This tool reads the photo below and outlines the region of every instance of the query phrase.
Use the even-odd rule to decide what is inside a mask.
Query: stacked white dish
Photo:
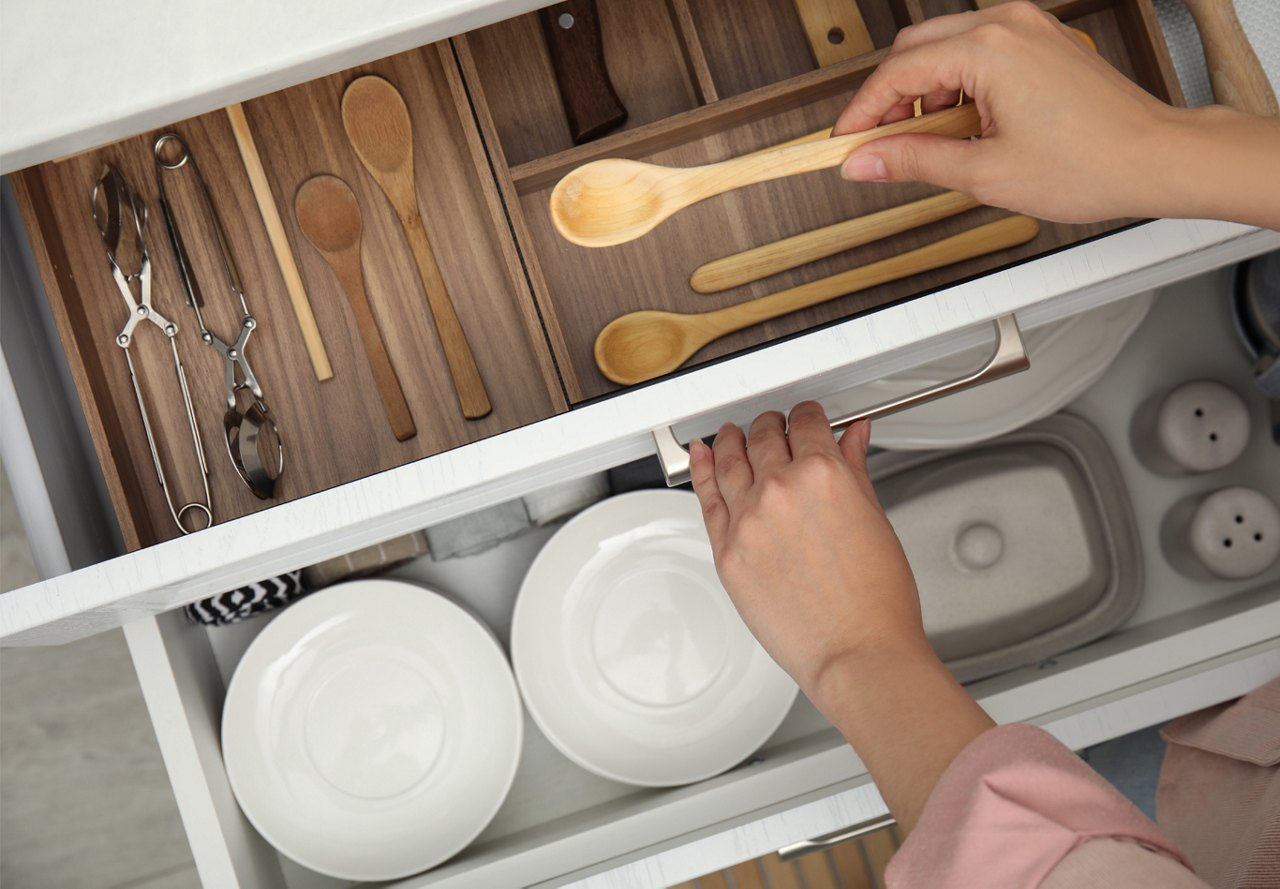
[[[389,880],[419,872],[446,860],[471,842],[492,819],[511,788],[522,745],[522,710],[509,665],[492,633],[467,612],[438,594],[410,584],[384,580],[361,580],[330,588],[290,606],[260,633],[243,657],[227,691],[222,729],[223,754],[233,791],[250,822],[283,854],[318,872],[355,880]]]
[[[597,504],[571,520],[545,546],[527,573],[516,605],[512,630],[512,661],[528,710],[541,730],[563,754],[586,769],[620,782],[651,786],[682,785],[721,773],[753,754],[779,726],[794,701],[798,688],[749,634],[716,576],[711,550],[695,496],[685,491],[636,491]]]

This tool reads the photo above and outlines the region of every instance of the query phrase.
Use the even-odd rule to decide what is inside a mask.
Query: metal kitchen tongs
[[[157,172],[161,207],[189,305],[194,309],[202,341],[217,351],[224,358],[226,411],[224,415],[224,429],[231,461],[243,481],[258,498],[268,499],[274,495],[275,485],[283,470],[284,452],[282,439],[264,400],[261,387],[248,361],[245,348],[257,322],[249,310],[243,288],[222,227],[198,164],[184,140],[175,133],[165,133],[158,138],[153,149]],[[197,185],[206,221],[215,238],[228,289],[238,299],[241,309],[240,329],[234,342],[228,343],[210,330],[203,313],[205,303],[165,188],[166,174],[188,166]],[[275,460],[264,464],[260,450],[260,443],[275,453]],[[252,395],[244,410],[239,405],[241,392]]]
[[[114,339],[125,355],[140,415],[158,480],[175,523],[183,534],[209,527],[213,522],[207,466],[185,373],[176,346],[177,325],[160,314],[152,307],[151,266],[146,240],[147,211],[145,205],[137,199],[121,173],[114,166],[106,165],[92,191],[91,200],[93,217],[102,236],[114,279],[129,312],[125,325]],[[167,484],[147,409],[130,350],[136,328],[144,321],[149,321],[161,330],[168,339],[204,490],[204,502],[193,501],[177,507]],[[127,273],[121,267],[121,260],[137,262],[137,272]],[[191,527],[184,523],[189,511],[197,514]],[[134,297],[133,282],[139,285],[139,297]],[[122,243],[122,237],[134,239],[132,244]],[[204,524],[198,525],[200,513],[204,515]],[[126,211],[131,218],[123,218]]]

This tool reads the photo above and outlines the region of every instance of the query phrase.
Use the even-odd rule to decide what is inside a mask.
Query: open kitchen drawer
[[[721,343],[701,358],[734,357],[601,399],[611,388],[588,362],[593,306],[567,285],[570,247],[550,242],[537,198],[558,171],[605,152],[692,163],[752,150],[820,127],[878,57],[874,54],[818,70],[802,54],[789,2],[759,7],[781,49],[736,67],[733,42],[751,32],[707,28],[707,17],[725,3],[602,3],[603,9],[644,9],[661,49],[627,62],[676,61],[682,107],[633,105],[629,129],[576,149],[545,134],[518,153],[484,60],[485,40],[529,25],[518,20],[369,66],[418,96],[410,111],[433,108],[448,122],[427,141],[455,163],[431,199],[452,200],[465,226],[430,232],[454,246],[440,263],[483,296],[502,293],[500,317],[481,319],[528,351],[491,357],[513,387],[483,428],[444,418],[406,451],[375,446],[347,431],[326,445],[342,462],[324,463],[273,509],[229,493],[238,516],[194,535],[160,542],[0,596],[0,637],[13,644],[51,644],[124,624],[202,875],[209,886],[307,885],[312,881],[277,856],[243,820],[225,782],[217,735],[225,679],[255,627],[218,633],[186,625],[173,608],[210,594],[352,550],[655,451],[651,431],[673,425],[680,441],[807,397],[822,398],[990,339],[990,320],[1013,312],[1027,328],[1280,246],[1280,235],[1223,223],[1166,220],[1132,227],[1041,256],[1006,268],[1012,254],[850,298]],[[561,759],[532,731],[515,793],[486,836],[455,860],[405,885],[521,885],[610,867],[694,840],[715,844],[718,831],[783,810],[801,813],[734,840],[722,861],[860,820],[879,807],[857,761],[803,701],[755,763],[687,789],[641,792],[596,780]],[[6,367],[64,343],[75,394],[7,373],[5,460],[27,470],[17,488],[30,533],[79,552],[73,518],[94,496],[56,490],[77,454],[59,448],[42,423],[52,398],[58,411],[80,399],[93,443],[78,459],[101,465],[111,503],[131,548],[165,538],[163,505],[146,489],[151,465],[111,337],[118,327],[118,296],[104,288],[101,248],[87,213],[86,186],[107,149],[38,174],[47,192],[57,184],[69,203],[41,208],[30,183],[18,185],[28,212],[44,216],[33,239],[57,325],[5,330]],[[974,690],[1001,720],[1049,721],[1081,745],[1237,694],[1275,672],[1276,582],[1274,575],[1202,596],[1169,570],[1149,570],[1150,596],[1127,630],[1050,663],[986,681]],[[325,420],[383,423],[330,274],[291,228],[291,188],[279,183],[275,195],[342,376],[318,385],[310,375],[220,111],[182,125],[207,171],[225,178],[246,223],[230,236],[248,278],[260,277],[252,308],[265,320],[253,348],[287,438],[310,444],[322,386],[340,387]],[[372,239],[387,244],[399,237],[379,195],[341,143],[302,140],[294,160],[276,159],[265,133],[286,143],[295,131],[285,92],[246,102],[271,177],[295,185],[308,173],[295,158],[319,158],[358,188]],[[781,234],[874,207],[841,203],[807,182],[814,200],[767,219],[734,197],[725,198],[733,244],[746,245]],[[1119,1],[1059,3],[1063,15],[1097,27],[1099,50],[1149,74],[1161,69],[1135,55],[1121,9],[1147,6]],[[894,28],[947,4],[864,0],[872,35],[883,48]],[[407,344],[433,372],[416,397],[431,417],[449,395],[429,326]],[[603,280],[610,298],[638,299],[642,282],[601,261],[575,280]],[[292,88],[327,116],[351,73]],[[118,160],[150,197],[149,138],[137,137]],[[535,537],[504,549],[495,589],[513,590]],[[450,572],[475,565],[410,568],[462,598],[466,590]],[[1139,517],[1150,569],[1152,538],[1167,502],[1156,497]],[[676,272],[660,261],[639,266],[660,277],[653,300],[672,298]],[[203,374],[192,395],[198,404],[218,403],[218,388]],[[76,318],[64,283],[96,294]],[[829,271],[875,258],[890,245],[870,245]],[[365,274],[416,285],[412,272],[370,269]],[[693,877],[674,851],[662,877]],[[224,460],[222,443],[206,428],[209,462]],[[152,223],[153,254],[167,262],[161,227]],[[210,357],[193,345],[182,356],[192,369]],[[547,92],[546,70],[518,82]],[[171,312],[190,329],[189,314],[170,293]],[[485,617],[500,630],[507,616],[491,603]],[[1106,407],[1115,428],[1132,401]],[[916,193],[876,192],[886,205]],[[1151,393],[1170,381],[1148,378],[1138,388]],[[75,244],[55,236],[65,228],[79,232]],[[291,470],[310,464],[293,448]]]
[[[608,466],[652,450],[649,430],[691,417],[685,436],[732,407],[740,419],[762,402],[762,390],[819,395],[970,344],[989,333],[982,322],[1020,310],[1026,323],[1074,311],[1266,248],[1276,235],[1222,223],[1160,221],[1124,229],[1103,240],[1069,246],[1110,227],[1047,225],[1030,244],[878,287],[726,337],[694,356],[697,366],[645,386],[618,390],[591,363],[591,338],[610,317],[630,309],[723,304],[864,263],[969,227],[997,211],[977,209],[736,291],[705,297],[689,290],[686,278],[696,260],[918,196],[916,186],[836,187],[820,174],[759,186],[689,209],[632,245],[592,251],[570,245],[549,231],[545,193],[560,174],[593,157],[623,154],[691,164],[764,147],[820,128],[884,53],[881,49],[817,69],[791,2],[754,0],[748,16],[713,0],[605,1],[600,14],[612,75],[632,115],[621,131],[572,148],[533,13],[245,102],[272,195],[338,373],[325,383],[313,376],[227,117],[220,110],[175,125],[202,163],[259,324],[248,349],[285,440],[286,466],[276,501],[259,501],[236,478],[223,442],[220,357],[197,341],[193,313],[182,308],[175,267],[158,218],[150,224],[157,304],[175,319],[209,469],[216,525],[182,539],[168,512],[117,345],[122,311],[89,210],[89,189],[105,161],[119,165],[157,217],[152,141],[162,128],[80,155],[21,171],[13,179],[70,373],[126,548],[148,555],[105,562],[4,598],[5,635],[33,642],[63,639],[168,608],[547,484],[567,473]],[[402,233],[386,201],[347,143],[338,112],[342,92],[354,77],[371,72],[393,81],[409,102],[425,223],[495,407],[483,420],[463,421]],[[297,228],[291,199],[306,177],[328,170],[352,183],[365,219],[364,271],[419,431],[405,443],[392,437],[335,277]],[[1149,89],[1175,102],[1181,96],[1147,0],[1049,4],[1096,41],[1100,52]],[[190,461],[177,469],[187,425],[180,398],[148,391],[163,464],[180,503],[197,494]],[[950,7],[911,0],[863,0],[863,13],[876,46],[885,47],[897,28]],[[235,327],[234,305],[213,289],[221,280],[212,239],[186,238],[216,328]],[[138,349],[143,388],[172,376],[163,349]],[[178,217],[192,218],[194,193],[175,188]]]
[[[969,688],[998,721],[1035,721],[1077,749],[1233,697],[1280,673],[1280,563],[1248,581],[1193,581],[1172,568],[1160,545],[1160,524],[1171,505],[1188,496],[1232,484],[1249,484],[1280,500],[1280,476],[1268,471],[1278,452],[1265,427],[1266,401],[1252,390],[1247,359],[1234,346],[1229,314],[1221,298],[1227,276],[1218,273],[1173,286],[1158,296],[1151,313],[1104,376],[1067,409],[1096,427],[1113,453],[1132,502],[1141,538],[1145,592],[1136,612],[1119,632],[1050,660],[973,684]],[[498,887],[563,883],[622,866],[596,886],[665,885],[882,814],[884,809],[856,756],[802,696],[779,729],[752,760],[716,778],[680,788],[656,790],[621,785],[585,772],[555,750],[531,721],[527,721],[523,754],[513,790],[491,825],[472,846],[432,871],[392,884],[397,886]],[[201,873],[209,886],[340,886],[272,853],[239,813],[226,781],[218,740],[223,690],[245,648],[270,618],[208,630],[170,614],[129,624],[125,630],[171,773]],[[1132,407],[1185,378],[1217,378],[1246,397],[1256,424],[1242,459],[1217,473],[1173,479],[1155,476],[1141,465],[1130,444]],[[466,604],[508,645],[512,605],[526,568],[555,529],[538,529],[478,556],[434,562],[426,557],[390,572],[392,577],[421,582]]]

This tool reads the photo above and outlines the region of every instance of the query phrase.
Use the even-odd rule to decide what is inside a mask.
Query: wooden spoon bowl
[[[362,234],[362,216],[356,196],[346,182],[335,176],[322,174],[307,180],[299,189],[295,198],[295,212],[304,235],[321,253],[338,253],[360,245]]]

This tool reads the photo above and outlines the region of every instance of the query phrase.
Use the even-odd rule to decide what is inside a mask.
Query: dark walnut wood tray
[[[118,165],[150,209],[155,304],[181,326],[178,342],[201,426],[217,521],[222,522],[510,429],[618,390],[595,366],[592,345],[600,329],[619,314],[640,309],[695,311],[718,308],[881,259],[1000,217],[995,209],[977,209],[747,286],[707,296],[689,289],[689,274],[707,260],[928,195],[937,189],[902,185],[849,185],[832,170],[754,186],[684,210],[638,241],[597,251],[570,245],[552,229],[546,203],[556,180],[583,162],[613,155],[686,166],[722,160],[828,127],[852,92],[884,56],[898,29],[931,16],[970,8],[966,0],[858,0],[876,51],[818,69],[791,0],[598,0],[607,69],[630,118],[619,130],[581,146],[573,146],[536,12],[244,103],[275,201],[334,368],[333,380],[316,381],[226,115],[220,110],[71,158],[20,171],[13,181],[126,543],[132,549],[177,536],[154,473],[123,357],[113,342],[124,314],[89,207],[89,192],[104,162]],[[248,352],[285,439],[287,464],[277,501],[256,500],[233,472],[222,435],[222,360],[198,340],[194,314],[186,308],[158,209],[151,147],[158,133],[171,129],[185,136],[205,172],[259,325]],[[463,420],[407,244],[388,202],[360,164],[342,129],[339,104],[345,86],[367,72],[379,74],[400,88],[412,115],[420,202],[429,236],[495,409],[482,421]],[[298,229],[291,205],[299,184],[322,171],[342,176],[357,194],[364,220],[364,272],[373,306],[416,422],[418,437],[399,444],[391,433],[350,311],[333,274]],[[725,337],[696,354],[687,368],[942,287],[954,281],[1070,245],[1128,223],[1045,224],[1037,239],[1021,247],[874,288]],[[1047,0],[1039,5],[1093,37],[1102,56],[1154,95],[1178,105],[1184,102],[1149,0]],[[186,430],[163,340],[147,330],[132,350],[144,380],[167,474],[182,503],[197,495],[198,480],[187,469]],[[200,278],[209,292],[221,281],[209,240],[187,235]],[[234,329],[233,305],[219,293],[207,297],[218,330]],[[177,193],[178,215],[195,213],[189,194]]]

